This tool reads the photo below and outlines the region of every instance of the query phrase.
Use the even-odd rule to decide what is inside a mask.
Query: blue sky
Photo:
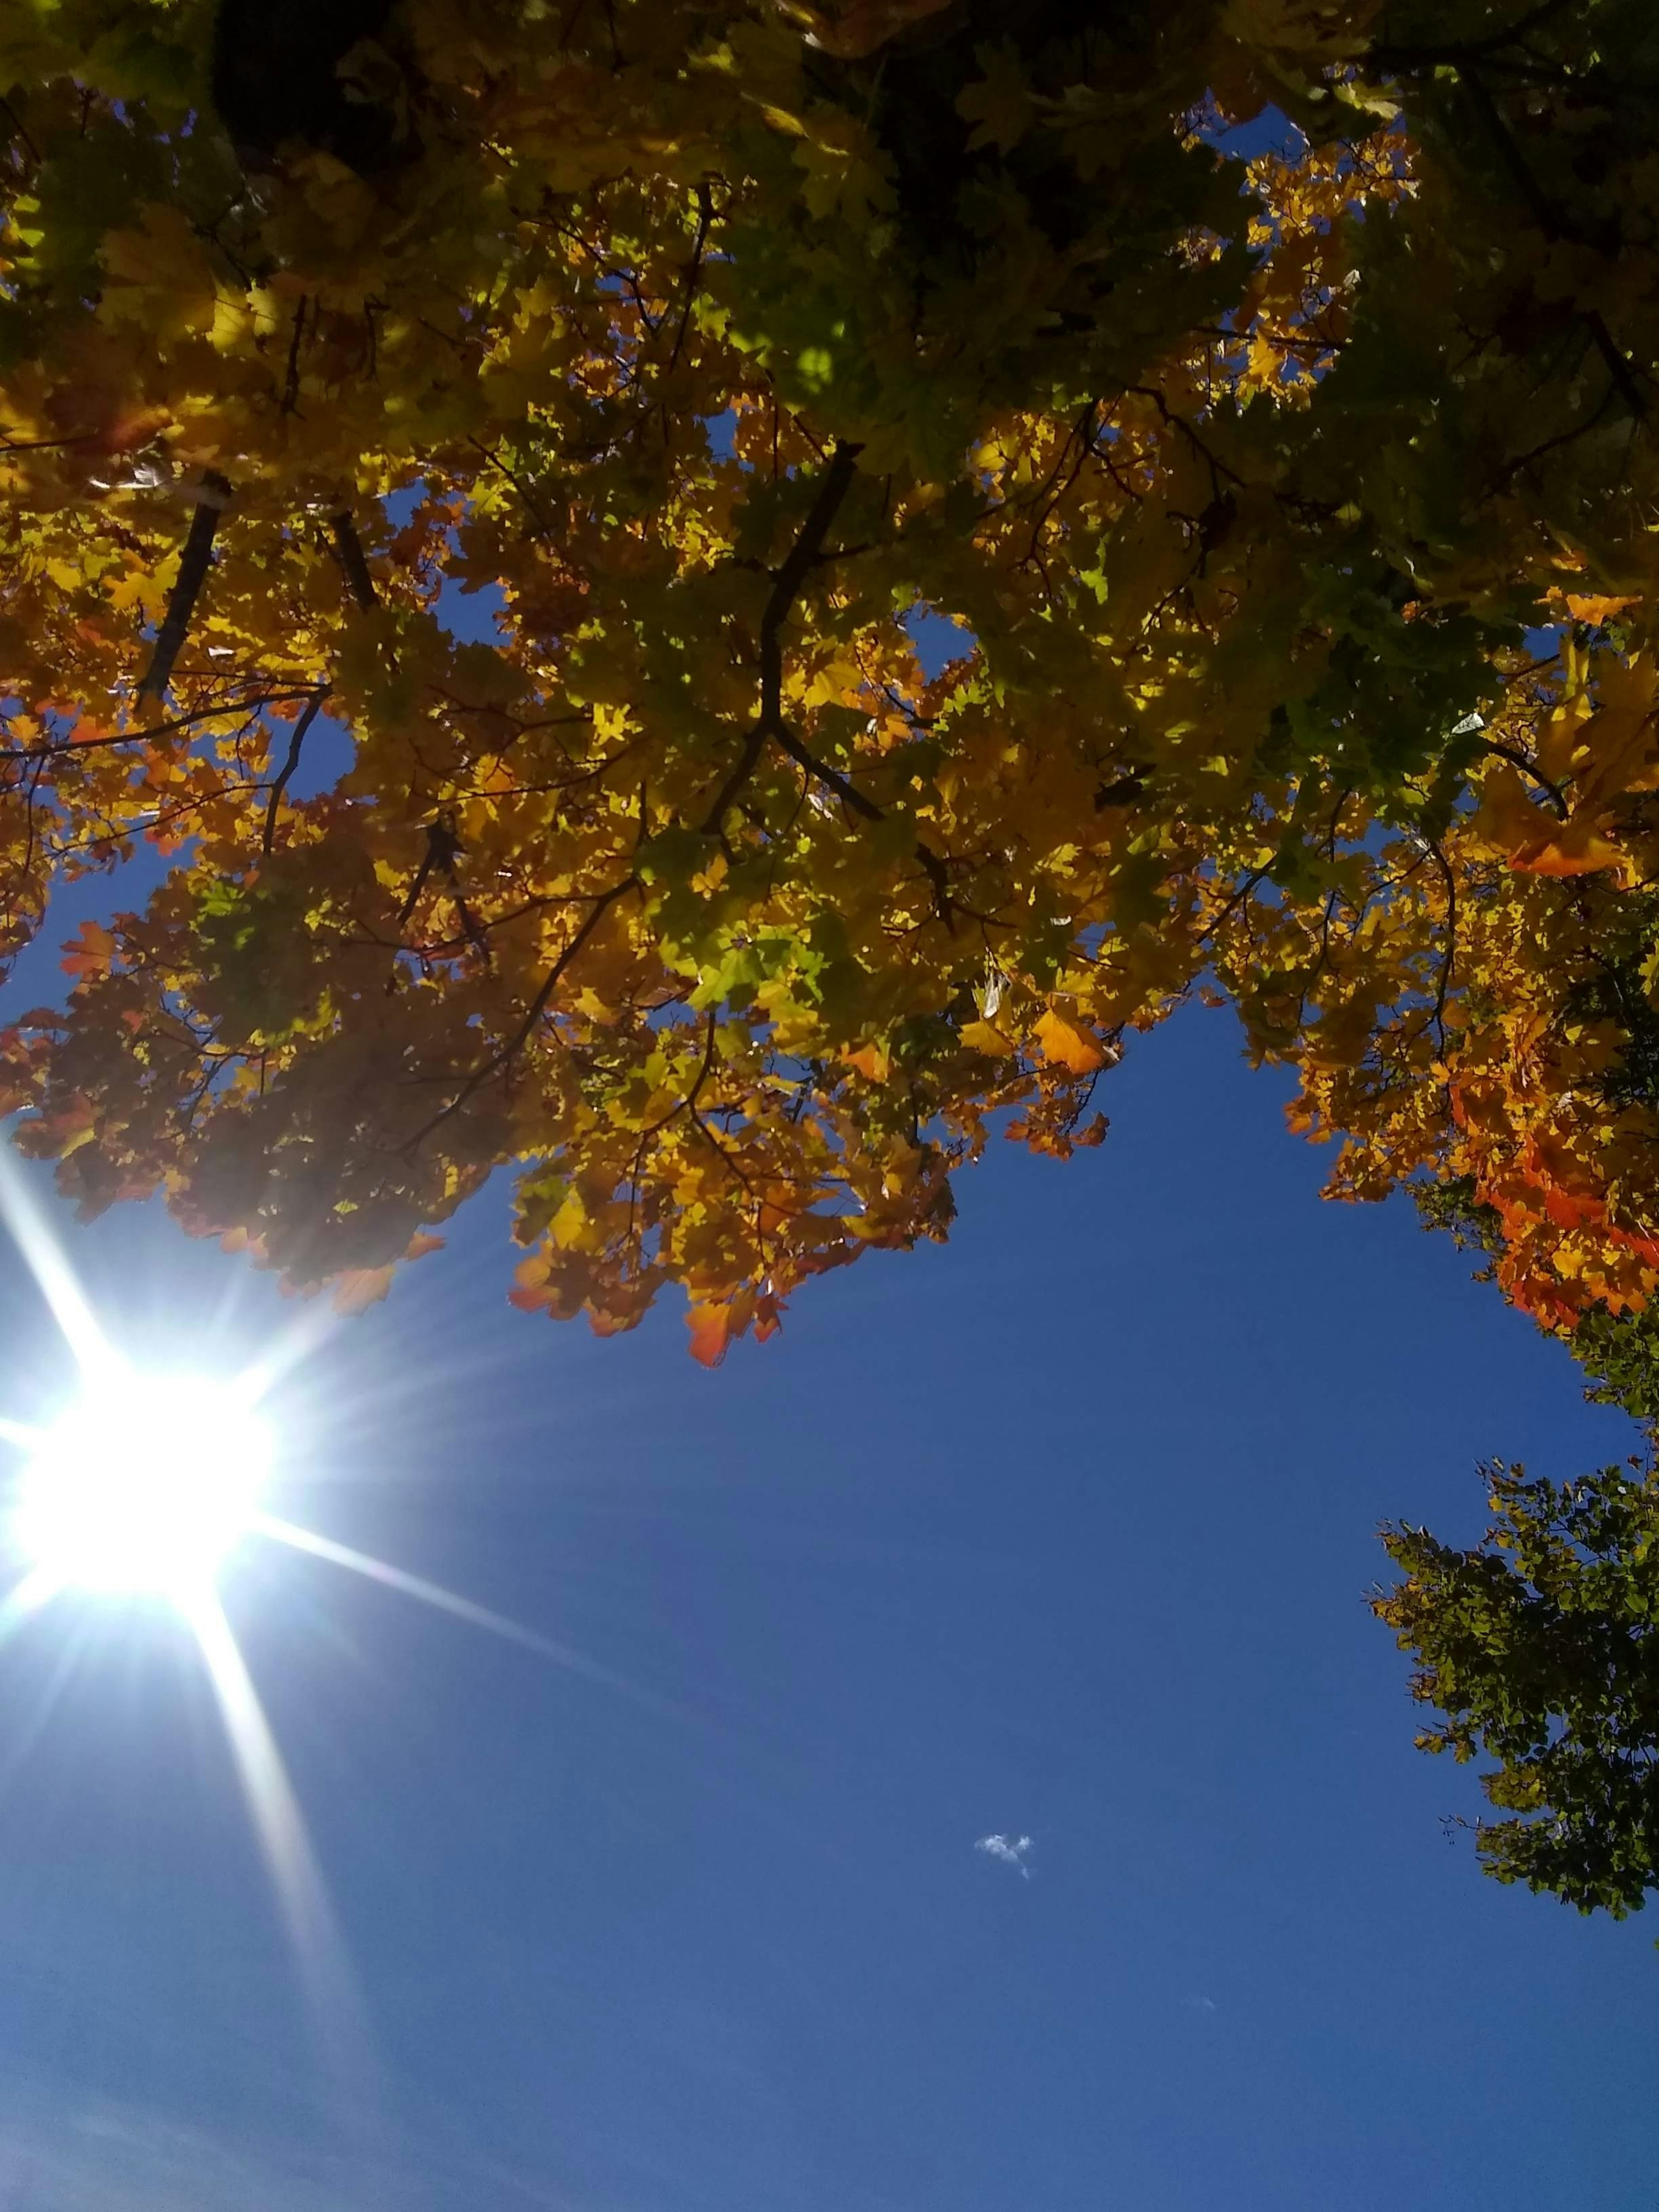
[[[505,1193],[486,1194],[379,1310],[331,1330],[282,1391],[276,1511],[454,1590],[580,1656],[568,1667],[313,1559],[251,1549],[225,1576],[224,1601],[303,1803],[338,1926],[351,2018],[321,2035],[255,1847],[194,1640],[163,1608],[66,1598],[0,1649],[0,2212],[1650,2212],[1659,1925],[1599,1923],[1483,1880],[1442,1816],[1478,1809],[1472,1777],[1414,1753],[1404,1660],[1364,1607],[1389,1516],[1471,1540],[1485,1521],[1476,1462],[1501,1453],[1560,1476],[1632,1449],[1623,1417],[1583,1403],[1576,1370],[1405,1210],[1322,1204],[1325,1156],[1284,1132],[1282,1079],[1245,1068],[1231,1016],[1194,1009],[1133,1048],[1101,1086],[1108,1142],[1062,1168],[1003,1146],[963,1181],[951,1245],[866,1261],[799,1299],[781,1339],[700,1370],[672,1307],[609,1343],[511,1311]],[[234,1369],[295,1322],[271,1284],[142,1207],[62,1234],[103,1316],[154,1364]],[[0,1245],[9,1413],[67,1388],[66,1361],[27,1274]],[[0,1000],[2,1017],[60,991],[56,947],[84,915],[143,899],[145,865],[74,889]],[[489,635],[491,596],[447,594],[458,631]],[[958,642],[932,615],[917,626],[930,662]],[[990,1835],[1031,1838],[1015,1865],[975,1848]],[[343,735],[307,763],[307,779],[337,771]]]
[[[1243,1067],[1229,1016],[1194,1012],[1137,1045],[1102,1089],[1115,1126],[1103,1150],[1060,1168],[1005,1148],[968,1179],[951,1246],[864,1262],[799,1302],[781,1340],[700,1371],[672,1311],[608,1344],[508,1310],[504,1208],[487,1194],[376,1312],[337,1328],[284,1387],[281,1510],[572,1646],[620,1689],[314,1561],[267,1550],[232,1565],[224,1598],[307,1810],[362,2006],[343,2056],[320,2051],[191,1638],[163,1611],[65,1599],[0,1649],[0,2206],[6,2212],[1650,2212],[1657,1929],[1597,1923],[1481,1880],[1440,1815],[1474,1808],[1469,1777],[1413,1753],[1402,1660],[1364,1609],[1380,1518],[1401,1514],[1465,1537],[1482,1522],[1475,1461],[1499,1450],[1561,1474],[1629,1448],[1621,1418],[1581,1404],[1574,1370],[1402,1211],[1321,1205],[1322,1156],[1283,1133],[1277,1082]],[[102,1309],[160,1361],[236,1359],[294,1318],[268,1283],[138,1208],[65,1235]],[[15,1406],[50,1391],[62,1359],[27,1278],[8,1263],[0,1299]],[[988,1833],[1031,1837],[1023,1871],[974,1848]]]

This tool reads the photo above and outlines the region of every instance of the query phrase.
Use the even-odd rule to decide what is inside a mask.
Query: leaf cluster
[[[1486,1873],[1559,1897],[1586,1913],[1600,1909],[1622,1918],[1659,1887],[1659,1478],[1650,1465],[1637,1462],[1557,1486],[1499,1462],[1486,1470],[1493,1520],[1479,1546],[1459,1551],[1410,1526],[1390,1528],[1383,1542],[1404,1578],[1372,1606],[1417,1662],[1412,1694],[1444,1717],[1418,1736],[1422,1749],[1496,1762],[1480,1778],[1489,1802],[1510,1817],[1479,1823],[1476,1846]]]

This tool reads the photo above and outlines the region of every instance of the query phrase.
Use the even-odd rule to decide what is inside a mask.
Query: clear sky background
[[[1470,1777],[1413,1753],[1405,1662],[1364,1607],[1388,1515],[1471,1538],[1484,1521],[1475,1462],[1501,1451],[1561,1475],[1630,1448],[1623,1418],[1581,1404],[1575,1371],[1404,1211],[1321,1205],[1322,1156],[1283,1132],[1280,1084],[1242,1066],[1230,1016],[1194,1012],[1136,1045],[1101,1091],[1115,1126],[1103,1150],[1060,1168],[1004,1147],[964,1182],[952,1245],[866,1261],[799,1299],[781,1340],[699,1370],[673,1310],[610,1343],[508,1310],[504,1206],[486,1194],[377,1311],[337,1328],[285,1386],[279,1510],[509,1615],[632,1685],[624,1692],[320,1563],[266,1549],[233,1565],[224,1595],[308,1814],[362,2002],[344,2060],[320,2051],[191,1638],[163,1611],[66,1598],[0,1648],[0,2212],[1653,2212],[1659,1927],[1599,1923],[1482,1879],[1440,1816],[1475,1808]],[[267,1280],[136,1208],[65,1237],[105,1315],[164,1362],[233,1362],[295,1319]],[[8,1261],[0,1304],[10,1412],[49,1395],[64,1365],[32,1284]],[[995,1832],[1031,1838],[1024,1870],[975,1849]]]
[[[320,2033],[254,1845],[198,1651],[165,1608],[67,1598],[0,1645],[0,2212],[1659,2212],[1659,1926],[1651,1912],[1618,1927],[1486,1881],[1443,1815],[1479,1810],[1472,1775],[1415,1753],[1405,1660],[1365,1607],[1390,1516],[1471,1541],[1486,1522],[1477,1462],[1503,1454],[1559,1477],[1622,1455],[1638,1439],[1622,1415],[1583,1404],[1577,1370],[1399,1204],[1358,1210],[1319,1201],[1327,1157],[1283,1130],[1284,1079],[1245,1067],[1231,1016],[1194,1010],[1133,1047],[1097,1093],[1114,1125],[1104,1147],[1060,1167],[1001,1145],[957,1186],[963,1214],[949,1247],[871,1258],[802,1294],[781,1339],[702,1371],[674,1305],[611,1342],[509,1310],[506,1193],[481,1197],[378,1310],[326,1330],[274,1408],[287,1445],[272,1509],[457,1592],[580,1655],[568,1667],[313,1559],[250,1548],[225,1576],[224,1600],[310,1821],[358,2001]],[[77,1229],[35,1178],[110,1330],[161,1367],[234,1370],[307,1318],[242,1262],[184,1239],[154,1206]],[[70,1379],[33,1282],[0,1238],[0,1412],[27,1418]],[[62,991],[57,947],[83,916],[143,899],[146,863],[69,892],[0,1000],[0,1019]],[[307,783],[337,774],[348,741],[320,722],[307,745]],[[446,593],[455,628],[488,636],[491,596]],[[975,1848],[988,1835],[1032,1839],[1014,1864]],[[212,1449],[179,1405],[179,1449]]]

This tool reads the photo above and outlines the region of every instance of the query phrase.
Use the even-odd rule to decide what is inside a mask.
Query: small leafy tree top
[[[1554,1894],[1587,1913],[1600,1908],[1622,1918],[1659,1887],[1659,1475],[1635,1461],[1559,1486],[1500,1463],[1487,1469],[1493,1521],[1480,1545],[1461,1552],[1407,1526],[1390,1529],[1383,1540],[1405,1578],[1373,1607],[1418,1662],[1412,1693],[1445,1717],[1417,1737],[1421,1749],[1497,1762],[1480,1779],[1491,1804],[1513,1817],[1479,1824],[1477,1845],[1487,1874]]]

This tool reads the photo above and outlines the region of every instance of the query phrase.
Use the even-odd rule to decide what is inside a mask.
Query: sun
[[[14,1534],[39,1571],[58,1586],[162,1595],[184,1601],[210,1589],[218,1569],[251,1526],[271,1458],[271,1437],[245,1385],[197,1376],[146,1375],[114,1364],[83,1382],[82,1395],[33,1438],[19,1488],[13,1522]]]

